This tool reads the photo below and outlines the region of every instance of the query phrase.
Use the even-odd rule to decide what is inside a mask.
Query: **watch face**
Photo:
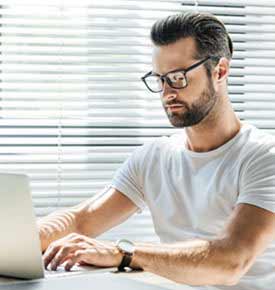
[[[123,251],[129,253],[133,253],[134,251],[134,244],[132,242],[125,239],[123,239],[118,242],[118,247]]]

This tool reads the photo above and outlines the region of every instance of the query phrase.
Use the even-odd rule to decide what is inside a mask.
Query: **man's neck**
[[[203,121],[197,125],[190,127],[186,127],[187,141],[187,145],[189,150],[197,152],[205,152],[213,150],[218,148],[230,140],[238,134],[242,125],[239,119],[236,115],[230,103],[223,105],[224,110],[219,110],[219,112],[214,112],[210,115]]]

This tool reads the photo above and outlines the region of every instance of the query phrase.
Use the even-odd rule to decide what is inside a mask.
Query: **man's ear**
[[[215,70],[215,78],[219,84],[220,83],[223,82],[228,76],[229,75],[229,71],[230,63],[228,59],[224,57],[221,57],[219,61],[214,70]]]

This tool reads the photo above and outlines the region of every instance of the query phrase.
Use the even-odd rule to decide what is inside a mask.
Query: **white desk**
[[[0,278],[0,290],[66,290],[98,290],[132,290],[185,290],[191,290],[192,288],[188,286],[178,284],[159,276],[146,272],[116,273],[106,273],[96,274],[94,273],[68,276],[64,277],[51,277],[47,279],[43,279],[28,281],[4,278]]]

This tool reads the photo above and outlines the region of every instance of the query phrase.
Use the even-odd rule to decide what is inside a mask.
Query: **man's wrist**
[[[139,270],[143,270],[147,271],[150,267],[150,265],[152,261],[149,256],[148,253],[152,253],[156,248],[156,245],[158,244],[150,243],[146,243],[138,242],[140,243],[135,243],[135,250],[133,254],[132,259],[130,266],[133,269]]]
[[[135,270],[142,269],[139,265],[137,260],[136,257],[136,250],[133,254],[132,259],[130,264],[130,268],[135,269]]]
[[[125,239],[121,239],[116,242],[116,246],[119,251],[120,251],[122,255],[122,259],[119,265],[118,266],[118,270],[121,271],[126,271],[127,268],[131,268],[130,267],[132,261],[132,257],[135,249],[135,245],[132,241]]]
[[[141,243],[135,243],[135,249],[133,253],[132,258],[130,265],[130,268],[137,270],[143,270],[143,268],[141,264],[140,253],[142,253],[142,250],[144,245]]]

